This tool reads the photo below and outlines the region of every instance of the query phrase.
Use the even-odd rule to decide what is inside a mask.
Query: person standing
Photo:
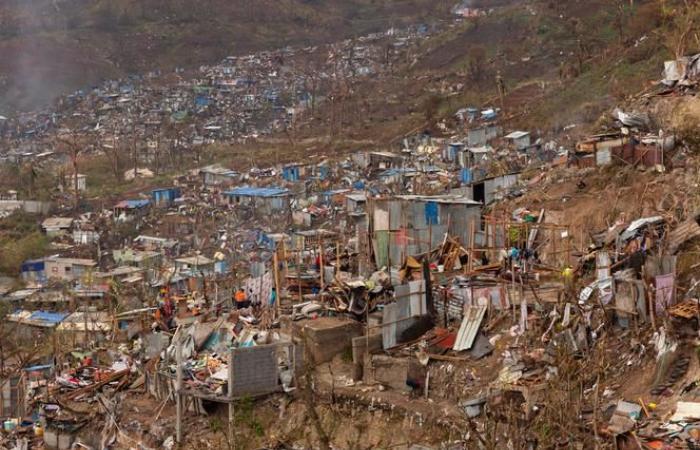
[[[274,287],[272,287],[270,292],[269,303],[270,308],[274,308],[275,304],[277,300],[277,295],[276,288]]]
[[[245,289],[239,288],[237,292],[235,294],[234,299],[236,303],[236,308],[239,309],[247,308],[250,306],[250,302],[244,290]]]

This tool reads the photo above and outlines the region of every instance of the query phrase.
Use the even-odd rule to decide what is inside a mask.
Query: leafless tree
[[[118,139],[116,129],[107,141],[102,143],[102,150],[109,161],[111,170],[116,180],[120,181],[123,177],[123,165],[124,151],[121,140]]]
[[[672,30],[667,40],[670,51],[674,54],[677,59],[686,55],[692,45],[696,47],[700,46],[700,35],[698,31],[700,24],[700,5],[696,1],[684,0],[683,5],[673,15],[674,19],[672,25]]]
[[[72,170],[74,198],[74,209],[77,211],[79,207],[80,199],[80,193],[78,183],[78,172],[79,158],[86,148],[87,144],[86,138],[73,130],[69,130],[57,137],[58,147],[58,152],[69,158]]]

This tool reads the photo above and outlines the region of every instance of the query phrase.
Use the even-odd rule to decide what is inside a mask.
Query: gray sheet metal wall
[[[512,174],[510,175],[505,175],[490,179],[485,181],[484,187],[485,189],[485,203],[489,204],[495,200],[500,191],[504,190],[514,185],[517,181],[518,175],[516,174]]]
[[[416,199],[414,200],[379,200],[374,203],[372,236],[374,243],[376,262],[381,266],[387,260],[385,255],[388,246],[388,257],[391,261],[392,266],[398,266],[403,262],[406,256],[424,253],[442,244],[446,232],[458,238],[465,247],[470,245],[470,225],[473,220],[476,225],[475,231],[479,232],[481,209],[480,205],[471,205],[456,203],[438,203],[438,224],[428,225],[426,218],[426,205],[430,200]],[[380,237],[380,232],[388,229],[392,230],[386,244],[386,237]],[[381,248],[376,246],[383,239]],[[399,238],[399,231],[405,232]]]
[[[459,238],[461,244],[466,247],[470,245],[471,223],[474,222],[474,227],[475,233],[480,229],[480,207],[457,204],[452,205],[441,205],[441,223],[447,224],[449,220],[449,232],[451,236]]]
[[[234,396],[255,395],[273,392],[277,390],[279,377],[278,372],[277,349],[277,345],[266,345],[262,346],[240,348],[233,350],[233,387],[232,392]]]
[[[418,317],[427,313],[426,297],[425,290],[425,283],[422,279],[418,281],[413,281],[407,284],[395,286],[395,292],[394,294],[397,302],[385,305],[383,312],[382,343],[384,349],[388,349],[397,345],[402,334],[411,326],[415,323]]]

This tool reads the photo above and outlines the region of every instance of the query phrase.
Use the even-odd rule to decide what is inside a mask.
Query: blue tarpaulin
[[[150,202],[149,200],[125,200],[120,202],[115,206],[116,208],[131,209],[139,209],[148,206]]]
[[[324,180],[327,178],[330,173],[330,167],[326,166],[321,166],[319,167],[318,168],[318,175],[319,179]]]
[[[198,107],[204,107],[208,106],[210,101],[208,97],[204,96],[197,96],[195,99],[195,105]]]
[[[468,184],[472,182],[472,173],[471,169],[467,168],[462,168],[460,171],[460,180],[462,184]]]
[[[407,174],[413,174],[417,173],[417,170],[412,168],[392,168],[386,170],[379,174],[379,177],[382,178],[389,177],[402,174],[406,175]]]
[[[257,245],[261,246],[266,248],[273,249],[275,248],[275,244],[274,240],[270,238],[267,234],[262,231],[258,231],[257,233],[256,240]]]
[[[21,272],[40,272],[45,270],[45,262],[42,260],[35,260],[33,261],[26,261],[22,264],[21,268]]]
[[[36,311],[32,313],[29,319],[30,322],[37,323],[42,323],[48,326],[52,326],[57,325],[63,321],[69,314],[65,313],[42,311]]]
[[[288,189],[278,188],[268,188],[246,187],[241,187],[228,191],[224,192],[224,195],[231,196],[258,197],[271,197],[287,195],[290,191]]]
[[[283,178],[287,181],[294,182],[299,181],[300,177],[300,168],[297,166],[287,166],[283,168]]]
[[[438,225],[438,203],[430,201],[425,203],[425,213],[426,223],[429,225]]]

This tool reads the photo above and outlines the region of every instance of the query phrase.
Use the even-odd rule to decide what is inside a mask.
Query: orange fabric
[[[244,291],[237,291],[235,294],[235,301],[239,303],[241,302],[245,302],[247,297]]]

